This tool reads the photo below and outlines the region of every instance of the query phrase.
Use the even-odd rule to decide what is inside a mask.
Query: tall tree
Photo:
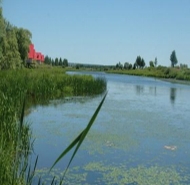
[[[21,58],[24,64],[25,64],[25,62],[28,56],[29,46],[29,45],[31,42],[32,35],[30,31],[26,29],[21,28],[17,28],[17,36],[18,46]]]
[[[152,61],[149,62],[150,67],[154,67],[154,62]]]
[[[55,66],[58,66],[59,65],[59,61],[58,58],[55,58]]]
[[[143,68],[145,67],[145,62],[143,58],[142,58],[140,63],[140,67]]]
[[[157,66],[158,60],[157,62],[157,57],[156,57],[154,62],[155,68]]]
[[[4,19],[4,23],[3,28],[4,26],[3,32],[3,36],[2,36],[0,41],[1,45],[1,51],[0,64],[0,68],[3,69],[9,69],[16,68],[20,67],[21,61],[20,54],[18,48],[18,44],[16,34],[16,27],[12,26],[9,22]]]
[[[7,21],[6,21],[4,17],[3,16],[2,9],[0,6],[0,69],[18,68],[21,64],[22,61],[25,62],[28,56],[28,53],[29,45],[31,42],[31,33],[27,30],[22,28],[18,28],[12,25]]]
[[[140,68],[141,64],[141,57],[139,56],[137,56],[136,61],[135,63],[137,68]]]
[[[66,68],[68,65],[68,60],[64,58],[63,63],[63,64]]]
[[[127,62],[125,62],[124,65],[124,69],[131,69],[132,68],[132,64],[131,64]]]
[[[176,50],[172,51],[171,56],[170,54],[171,66],[174,67],[178,62],[175,51]]]
[[[135,66],[138,68],[144,68],[145,64],[145,63],[144,59],[139,56],[138,55],[135,62]],[[134,66],[133,69],[135,69]]]
[[[60,56],[59,62],[59,66],[62,66],[63,64],[63,62]]]
[[[7,69],[12,69],[19,68],[21,65],[21,59],[19,51],[17,39],[16,35],[16,31],[15,27],[14,27],[8,23],[7,22],[6,29],[6,37],[5,44],[3,50],[4,57],[3,64],[2,68]]]

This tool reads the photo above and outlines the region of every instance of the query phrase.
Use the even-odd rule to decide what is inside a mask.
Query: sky
[[[32,42],[35,46],[36,51],[38,51],[53,58],[59,57],[68,59],[68,62],[77,63],[99,64],[106,65],[114,65],[119,62],[123,63],[128,62],[133,64],[138,56],[144,58],[146,65],[149,66],[149,61],[154,60],[157,56],[158,65],[171,66],[170,55],[174,49],[179,63],[186,64],[190,67],[190,0],[56,0],[52,1],[44,0],[2,0],[3,16],[12,24],[18,27],[22,27],[31,31],[32,35]]]

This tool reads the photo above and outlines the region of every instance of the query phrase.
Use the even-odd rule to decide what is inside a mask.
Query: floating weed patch
[[[138,146],[138,141],[134,139],[129,135],[119,134],[107,131],[103,132],[101,132],[98,130],[93,129],[93,130],[90,131],[89,136],[87,136],[88,139],[84,142],[86,142],[85,145],[81,146],[84,148],[82,149],[88,150],[90,154],[94,154],[98,153],[101,154],[105,153],[109,150],[117,149],[125,151]]]
[[[47,185],[51,184],[53,178],[54,180],[55,178],[55,183],[53,184],[59,184],[60,182],[60,180],[63,175],[64,171],[59,170],[61,169],[54,168],[50,173],[48,168],[43,168],[41,169],[37,169],[35,172],[35,179],[37,182],[40,177],[42,180],[42,184]],[[71,169],[73,170],[68,170],[68,177],[65,177],[64,182],[64,184],[85,184],[86,182],[87,172],[82,173],[78,173],[79,167],[75,167]]]
[[[174,166],[169,166],[165,167],[156,165],[147,167],[145,166],[139,166],[127,169],[127,165],[123,164],[119,165],[106,165],[100,162],[92,162],[82,167],[77,166],[69,169],[68,173],[64,180],[64,185],[77,184],[83,184],[87,185],[94,184],[105,184],[109,185],[114,184],[127,185],[125,184],[142,185],[182,185],[189,184],[189,179],[188,175],[184,176],[179,173]],[[58,183],[64,172],[59,169],[54,169],[49,173],[49,169],[45,168],[36,170],[36,177],[43,179],[43,184],[50,184],[54,176]],[[179,170],[184,174],[185,169]]]
[[[141,166],[134,168],[127,169],[127,167],[121,166],[106,166],[102,163],[90,163],[83,168],[88,171],[98,172],[100,176],[97,180],[98,182],[102,181],[102,184],[129,184],[150,185],[159,185],[163,184],[165,185],[176,184],[180,184],[180,183],[183,179],[175,169],[174,167],[165,167],[153,166],[149,167]]]

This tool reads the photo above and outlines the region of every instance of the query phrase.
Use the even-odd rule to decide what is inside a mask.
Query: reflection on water
[[[152,93],[155,97],[157,93],[156,89],[156,85],[155,87],[150,86],[152,87],[149,87],[149,91],[151,95]]]
[[[190,118],[190,99],[188,99],[190,90],[190,86],[172,84],[149,78],[144,78],[140,77],[108,74],[106,77],[108,84],[108,94],[100,112],[95,122],[75,158],[71,167],[75,168],[68,178],[81,179],[75,184],[109,184],[109,179],[113,179],[114,184],[122,183],[119,184],[141,184],[146,181],[145,185],[158,180],[164,184],[168,185],[173,184],[190,184],[190,180],[188,176],[190,172],[189,160],[190,152],[190,126],[189,122]],[[34,108],[28,118],[31,122],[36,139],[34,147],[35,153],[39,155],[39,168],[49,168],[58,156],[68,145],[86,126],[102,98],[101,96],[92,98],[82,98],[78,101],[69,99],[63,101],[52,101],[50,105],[46,107],[39,106]],[[67,155],[57,166],[62,171],[67,165],[70,155]],[[176,150],[169,150],[164,146],[176,146]],[[159,172],[159,176],[155,176],[155,172]],[[175,102],[175,107],[170,105]],[[127,178],[128,173],[132,178]],[[68,184],[73,181],[69,179]],[[178,98],[175,97],[178,92]]]
[[[176,97],[176,93],[177,89],[175,88],[170,88],[170,99],[172,104],[176,103],[175,102]]]
[[[144,88],[142,88],[144,87],[140,85],[136,85],[136,92],[139,96],[142,92],[143,93]]]

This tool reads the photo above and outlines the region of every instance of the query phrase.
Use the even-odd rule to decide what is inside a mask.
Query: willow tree
[[[23,63],[25,63],[28,56],[29,46],[29,45],[31,42],[32,35],[30,31],[26,29],[21,28],[17,28],[16,34],[17,36],[18,48],[20,55],[21,58]]]
[[[3,30],[3,35],[1,38],[1,57],[0,68],[3,69],[14,69],[20,67],[21,63],[20,52],[19,54],[18,45],[16,34],[16,27],[12,26],[9,22],[4,19]]]
[[[3,7],[0,6],[0,69],[7,69],[16,68],[20,67],[22,63],[26,63],[25,62],[28,57],[29,44],[31,43],[31,39],[32,35],[30,31],[26,29],[21,28],[17,28],[17,27],[12,25],[3,17],[2,8]],[[0,1],[0,5],[1,5],[1,1],[1,0]]]

